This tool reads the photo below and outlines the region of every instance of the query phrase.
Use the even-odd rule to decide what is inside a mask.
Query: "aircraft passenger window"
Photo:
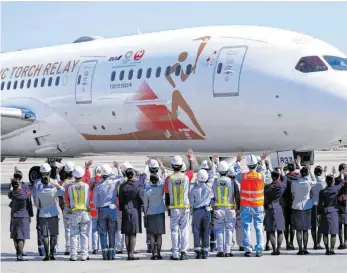
[[[52,77],[50,77],[48,81],[48,86],[50,87],[52,84]]]
[[[42,78],[41,83],[41,87],[44,87],[45,83],[45,78]]]
[[[1,85],[1,90],[3,90],[5,85],[5,82],[2,82]]]
[[[188,75],[190,75],[192,71],[192,65],[190,64],[188,65],[187,65],[185,74]]]
[[[137,79],[141,79],[142,75],[142,69],[139,69],[137,75]]]
[[[177,76],[179,76],[181,71],[181,65],[179,65],[176,67],[175,74]]]
[[[168,76],[170,74],[171,66],[169,66],[166,68],[165,75],[166,76]]]
[[[24,85],[24,80],[22,80],[20,84],[20,88],[23,89]]]
[[[125,73],[123,69],[120,73],[119,79],[121,82],[124,78],[124,73]]]
[[[156,77],[160,77],[161,71],[161,67],[158,67],[156,70]]]
[[[343,57],[329,56],[323,56],[326,61],[334,70],[343,71],[347,71],[347,59],[341,58]]]
[[[304,57],[300,59],[295,68],[297,70],[303,73],[308,73],[317,72],[326,71],[329,69],[328,68],[321,59],[317,56],[307,56],[309,57]]]
[[[15,90],[17,87],[18,82],[16,80],[14,83],[13,89]]]
[[[31,80],[30,78],[27,82],[27,88],[30,88],[31,84]]]
[[[60,81],[60,77],[58,76],[55,81],[55,86],[58,86]]]
[[[128,80],[131,80],[133,76],[133,70],[131,69],[128,74]]]
[[[7,89],[8,91],[11,87],[11,82],[10,80],[7,84]]]
[[[38,84],[38,79],[35,79],[34,82],[34,88],[36,88]]]
[[[146,77],[149,78],[151,77],[151,73],[152,69],[150,68],[148,68],[146,73]]]
[[[217,74],[220,74],[222,69],[222,63],[219,63],[217,69]]]
[[[117,71],[113,71],[111,74],[111,81],[114,81],[115,80],[116,72]],[[78,78],[78,84],[80,84],[81,76],[81,74]]]

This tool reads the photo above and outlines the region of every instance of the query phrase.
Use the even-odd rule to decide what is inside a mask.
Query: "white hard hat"
[[[183,161],[182,164],[181,171],[184,172],[187,170],[186,165]]]
[[[159,164],[157,160],[153,159],[151,159],[149,163],[149,168],[159,168]]]
[[[203,169],[210,169],[209,165],[207,160],[203,160],[205,161],[202,161],[200,168]]]
[[[171,161],[172,165],[183,165],[184,161],[183,163],[183,160],[181,156],[174,156]]]
[[[75,166],[73,162],[69,161],[65,164],[64,168],[65,172],[72,172]]]
[[[236,172],[235,172],[233,167],[230,167],[227,174],[229,176],[236,176]]]
[[[258,159],[253,155],[249,155],[246,160],[247,167],[248,166],[252,166],[257,165],[258,161]]]
[[[73,171],[72,173],[73,177],[77,178],[81,178],[83,177],[85,173],[85,169],[79,166],[76,166]]]
[[[41,165],[40,168],[40,172],[43,173],[47,173],[51,171],[51,166],[47,163],[45,163]]]
[[[197,177],[198,181],[205,182],[208,180],[209,176],[206,170],[202,169],[197,173]]]
[[[126,169],[131,168],[133,169],[132,165],[128,162],[127,161],[123,163],[120,168],[122,172],[125,172]]]
[[[106,176],[110,175],[112,172],[112,167],[111,169],[110,165],[106,164],[104,164],[101,169],[101,175]]]
[[[225,161],[221,161],[220,163],[219,161],[218,167],[218,171],[221,172],[227,172],[229,168],[229,164]]]

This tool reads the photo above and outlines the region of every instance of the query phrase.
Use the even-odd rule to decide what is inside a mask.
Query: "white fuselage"
[[[198,152],[224,152],[269,150],[274,151],[322,148],[347,135],[347,71],[334,71],[324,60],[323,55],[328,55],[346,58],[340,51],[322,41],[298,33],[270,28],[243,26],[223,26],[186,29],[100,40],[1,54],[1,77],[4,87],[1,93],[1,107],[27,109],[35,114],[36,120],[31,124],[2,136],[2,156],[15,156],[28,157],[33,156],[54,157],[73,156],[85,153],[127,152],[175,152],[192,148]],[[303,73],[295,69],[300,59],[306,56],[319,56],[329,69],[321,72]]]

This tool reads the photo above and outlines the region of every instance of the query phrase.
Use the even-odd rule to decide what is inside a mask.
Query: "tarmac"
[[[22,170],[27,181],[27,173],[32,166],[41,164],[45,160],[35,159],[29,159],[23,163],[18,163],[18,159],[6,159],[1,165],[1,184],[2,188],[1,203],[1,272],[6,273],[47,273],[62,273],[67,272],[82,273],[93,273],[97,272],[112,273],[119,271],[135,273],[160,272],[187,272],[191,273],[206,272],[218,272],[223,273],[238,270],[242,272],[290,273],[313,272],[317,273],[334,272],[346,272],[347,256],[347,250],[336,250],[336,256],[324,256],[325,250],[316,251],[312,249],[312,238],[309,239],[309,249],[310,255],[304,256],[296,256],[297,251],[285,251],[285,241],[282,246],[281,256],[270,256],[271,251],[265,252],[263,257],[259,258],[254,257],[250,258],[243,257],[243,252],[238,252],[238,246],[234,244],[233,251],[236,256],[228,258],[215,258],[216,252],[210,253],[210,257],[206,260],[196,260],[193,250],[193,236],[190,232],[189,247],[189,261],[169,261],[171,245],[169,218],[166,216],[166,228],[167,234],[163,235],[163,245],[162,255],[165,260],[157,261],[150,260],[151,254],[146,254],[145,233],[137,235],[138,261],[126,261],[127,254],[118,255],[114,261],[102,261],[101,254],[95,255],[90,254],[90,260],[83,262],[70,262],[68,256],[62,255],[64,251],[64,232],[62,218],[60,222],[60,233],[58,243],[58,253],[56,261],[43,262],[42,257],[38,256],[36,240],[36,220],[32,217],[31,228],[31,239],[26,241],[25,250],[29,262],[17,262],[14,252],[14,247],[9,233],[10,211],[6,190],[15,165]],[[84,162],[90,159],[96,164],[111,163],[115,160],[120,162],[129,161],[137,168],[143,171],[146,156],[119,155],[111,156],[96,156],[74,159],[75,164],[83,166]],[[333,165],[337,168],[340,163],[347,162],[347,151],[338,152],[332,151],[315,153],[315,165],[327,165],[330,172]],[[339,243],[337,239],[336,249]],[[252,234],[254,243],[254,235]]]

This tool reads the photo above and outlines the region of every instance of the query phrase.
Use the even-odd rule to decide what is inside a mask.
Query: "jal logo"
[[[137,51],[134,56],[134,60],[137,61],[139,60],[144,56],[145,50],[142,49],[142,50]]]

